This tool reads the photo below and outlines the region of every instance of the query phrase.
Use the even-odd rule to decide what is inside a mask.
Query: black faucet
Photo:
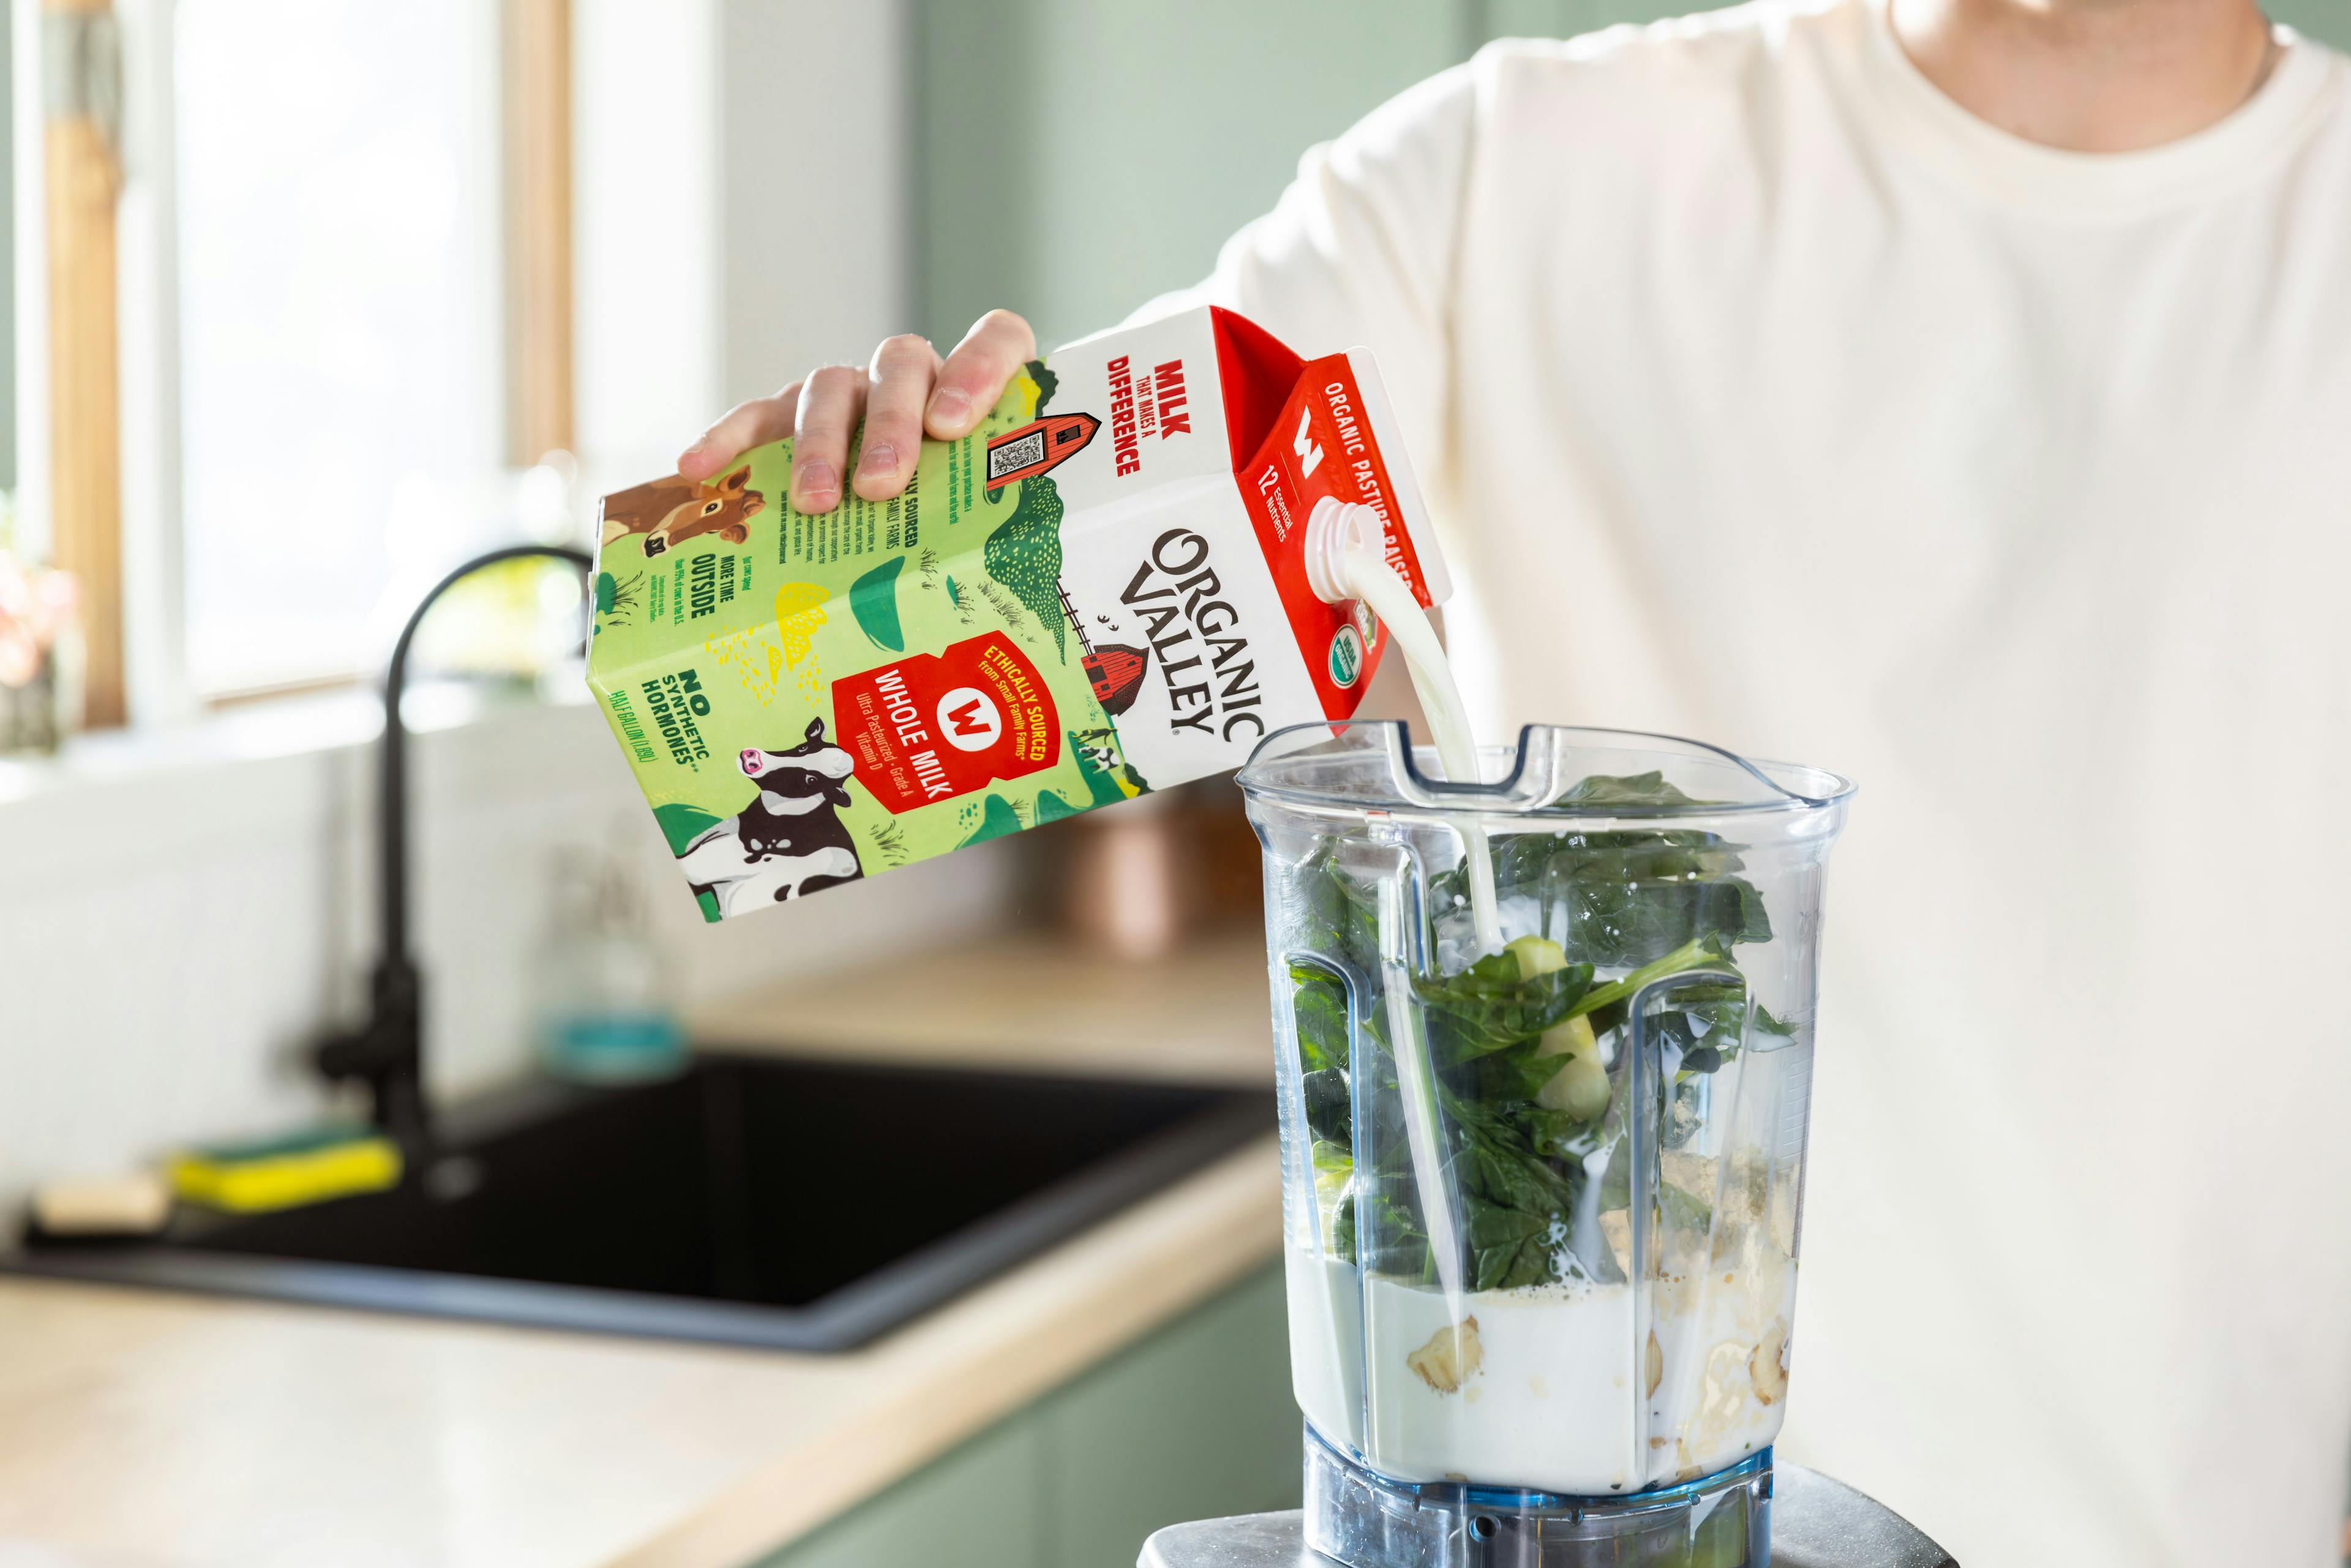
[[[421,1142],[429,1131],[429,1113],[423,1088],[421,981],[409,947],[408,811],[405,756],[407,737],[400,709],[411,643],[425,613],[444,591],[475,571],[507,560],[535,557],[568,560],[589,574],[591,616],[595,561],[586,551],[565,546],[518,545],[483,553],[450,571],[418,602],[394,644],[384,682],[378,825],[381,951],[371,977],[368,1018],[359,1028],[332,1035],[317,1044],[311,1055],[316,1069],[331,1082],[355,1079],[365,1082],[371,1096],[371,1119],[378,1128],[407,1143]]]

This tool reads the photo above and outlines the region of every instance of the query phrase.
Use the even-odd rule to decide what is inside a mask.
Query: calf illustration
[[[602,503],[600,545],[606,546],[625,536],[643,535],[643,554],[651,559],[691,538],[715,533],[728,543],[742,544],[747,539],[747,519],[764,508],[764,494],[747,487],[750,471],[747,464],[714,482],[696,482],[674,476],[610,495]]]
[[[696,893],[712,893],[722,915],[729,916],[772,903],[782,902],[862,877],[851,833],[835,813],[852,802],[844,783],[853,766],[849,752],[827,741],[821,716],[810,722],[802,743],[783,753],[747,747],[737,756],[740,768],[759,791],[737,816],[717,822],[690,841],[677,859]]]

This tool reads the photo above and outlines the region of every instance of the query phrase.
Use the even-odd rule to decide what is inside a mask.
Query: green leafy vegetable
[[[1643,1109],[1625,1104],[1625,1036],[1629,998],[1656,979],[1691,970],[1735,971],[1734,948],[1771,937],[1761,894],[1743,877],[1740,847],[1706,830],[1642,826],[1619,830],[1517,835],[1496,844],[1497,886],[1503,899],[1526,898],[1542,911],[1549,939],[1524,937],[1451,975],[1414,975],[1409,995],[1424,1020],[1437,1085],[1446,1167],[1459,1201],[1471,1289],[1505,1289],[1575,1278],[1622,1279],[1619,1260],[1590,1224],[1595,1211],[1623,1210],[1630,1199],[1627,1123],[1646,1115],[1667,1149],[1686,1142],[1699,1124],[1698,1081],[1737,1057],[1744,1039],[1763,1049],[1793,1037],[1789,1026],[1746,1000],[1743,986],[1697,979],[1665,994],[1647,1019],[1673,1070]],[[1434,1279],[1382,1006],[1353,999],[1384,997],[1374,883],[1351,873],[1336,841],[1322,845],[1288,881],[1295,904],[1278,912],[1278,924],[1322,961],[1291,963],[1291,1014],[1302,1074],[1300,1086],[1328,1249],[1389,1276]],[[1562,801],[1640,811],[1703,805],[1654,774],[1584,779]],[[1666,1224],[1704,1228],[1708,1198],[1661,1181],[1656,1197]],[[1433,907],[1458,907],[1467,873],[1458,866],[1430,879]]]
[[[1430,1013],[1432,1045],[1441,1064],[1451,1064],[1498,1052],[1527,1041],[1563,1020],[1593,986],[1593,966],[1584,962],[1527,978],[1516,955],[1506,951],[1483,956],[1459,974],[1431,979],[1415,977],[1414,988]]]
[[[1327,1069],[1343,1070],[1349,1063],[1348,996],[1342,981],[1334,975],[1319,967],[1294,964],[1289,968],[1293,986],[1293,1008],[1302,1060],[1308,1072]]]
[[[1606,808],[1627,807],[1646,810],[1698,807],[1704,804],[1664,779],[1662,772],[1655,770],[1644,774],[1630,776],[1590,775],[1558,796],[1555,804],[1578,804]]]
[[[1743,868],[1737,847],[1703,829],[1640,829],[1517,835],[1506,841],[1494,858],[1499,895],[1533,897],[1561,915],[1564,928],[1549,933],[1569,952],[1603,967],[1644,966],[1698,939],[1711,937],[1724,953],[1734,944],[1768,942],[1771,928],[1760,893],[1735,873]],[[1701,805],[1655,772],[1629,777],[1593,776],[1562,794],[1559,802],[1606,809],[1671,809]],[[1458,870],[1433,880],[1433,891],[1442,899],[1467,894]]]
[[[1301,933],[1305,946],[1363,977],[1376,976],[1380,967],[1374,889],[1348,872],[1338,861],[1339,848],[1332,843],[1317,852],[1293,881],[1305,901],[1304,908],[1285,913],[1285,925]]]

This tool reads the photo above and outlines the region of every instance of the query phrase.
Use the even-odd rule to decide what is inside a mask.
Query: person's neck
[[[2180,139],[2216,123],[2244,102],[2269,75],[2276,50],[2256,0],[1888,0],[1890,21],[1901,47],[1930,81],[1964,109],[2003,131],[2054,148],[2090,152],[2129,152]]]

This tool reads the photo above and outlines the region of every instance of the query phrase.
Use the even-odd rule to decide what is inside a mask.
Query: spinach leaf
[[[1531,1102],[1564,1064],[1562,1057],[1538,1055],[1539,1040],[1529,1040],[1478,1060],[1455,1079],[1473,1090],[1479,1103],[1498,1105],[1519,1102]]]
[[[1466,1241],[1471,1256],[1471,1288],[1481,1291],[1505,1289],[1552,1281],[1559,1273],[1559,1260],[1565,1248],[1564,1220],[1560,1215],[1544,1215],[1473,1198],[1468,1204]]]
[[[1301,1079],[1301,1090],[1306,1124],[1316,1138],[1344,1147],[1352,1147],[1352,1111],[1350,1088],[1345,1072],[1335,1066],[1303,1072]]]
[[[1416,1208],[1409,1202],[1410,1178],[1395,1171],[1364,1173],[1355,1166],[1351,1151],[1343,1145],[1317,1141],[1309,1156],[1314,1170],[1315,1197],[1325,1225],[1324,1244],[1328,1255],[1349,1263],[1364,1261],[1376,1272],[1418,1279],[1431,1271],[1426,1231]],[[1369,1212],[1374,1239],[1368,1260],[1363,1258],[1362,1219],[1364,1209]]]
[[[1547,874],[1564,923],[1561,944],[1575,956],[1602,966],[1646,965],[1695,940],[1711,939],[1725,949],[1737,943],[1769,941],[1771,928],[1760,894],[1747,881],[1708,869],[1715,851],[1689,852],[1655,845],[1593,844],[1600,839],[1698,837],[1711,835],[1570,835],[1586,842],[1555,855]]]
[[[1344,1069],[1349,1059],[1349,1002],[1346,988],[1336,977],[1320,967],[1294,963],[1288,969],[1292,985],[1292,1011],[1305,1070]]]
[[[1562,1166],[1531,1137],[1526,1114],[1541,1111],[1526,1102],[1531,1096],[1491,1092],[1466,1096],[1440,1082],[1440,1100],[1452,1124],[1461,1130],[1465,1144],[1455,1168],[1462,1189],[1472,1289],[1485,1290],[1542,1282],[1557,1278],[1568,1241],[1576,1193],[1584,1178],[1579,1166]],[[1497,1064],[1479,1063],[1481,1073]]]
[[[1426,1229],[1416,1204],[1411,1199],[1412,1187],[1409,1175],[1388,1173],[1373,1180],[1336,1228],[1346,1234],[1352,1252],[1361,1252],[1361,1262],[1379,1274],[1426,1281],[1434,1275]],[[1366,1243],[1359,1232],[1366,1217],[1372,1227],[1372,1238]]]
[[[1294,912],[1285,911],[1282,924],[1297,932],[1301,946],[1367,977],[1380,972],[1375,892],[1348,873],[1339,862],[1337,843],[1329,841],[1301,865],[1293,880],[1304,904]]]
[[[1695,939],[1711,938],[1726,953],[1734,944],[1768,941],[1771,925],[1759,891],[1735,873],[1744,868],[1736,845],[1704,829],[1639,829],[1510,835],[1496,850],[1496,878],[1499,894],[1533,896],[1559,919],[1551,934],[1573,958],[1609,967],[1648,964]],[[1653,773],[1627,777],[1591,776],[1562,794],[1555,804],[1648,809],[1705,805]],[[1441,899],[1467,894],[1462,873],[1457,871],[1435,880]]]
[[[1591,964],[1577,964],[1529,979],[1522,978],[1518,959],[1508,951],[1488,955],[1458,974],[1431,978],[1416,976],[1412,986],[1428,1010],[1432,1050],[1439,1065],[1450,1065],[1501,1051],[1532,1038],[1562,1020],[1592,988],[1594,969]]]

